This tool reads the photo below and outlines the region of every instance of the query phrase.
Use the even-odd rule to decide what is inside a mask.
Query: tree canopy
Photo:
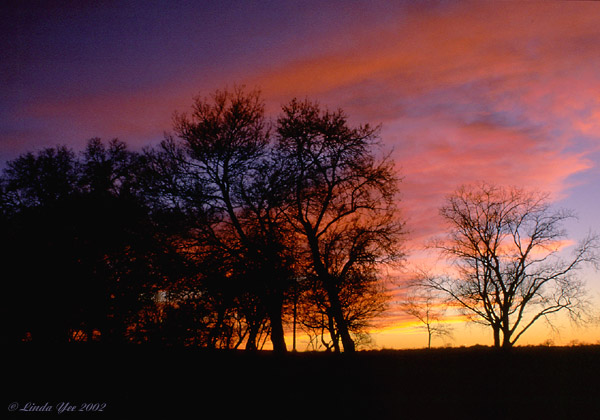
[[[447,236],[434,243],[435,247],[454,264],[457,276],[430,277],[425,282],[432,288],[445,292],[451,300],[460,305],[471,320],[492,327],[495,346],[510,347],[535,323],[541,319],[549,320],[551,315],[560,312],[568,313],[574,321],[585,317],[587,300],[584,282],[574,274],[585,263],[597,261],[598,237],[591,235],[578,244],[570,258],[560,254],[562,242],[567,236],[563,226],[564,222],[574,216],[570,211],[553,209],[546,194],[513,187],[504,187],[482,183],[462,187],[449,197],[445,206],[439,212],[448,223],[449,228]]]
[[[377,267],[402,259],[403,224],[397,209],[398,180],[391,160],[380,150],[377,128],[350,126],[342,110],[331,112],[312,102],[291,100],[275,122],[267,119],[260,93],[237,88],[195,98],[190,114],[175,114],[173,130],[159,146],[135,152],[116,139],[106,143],[94,137],[80,153],[62,146],[25,154],[8,163],[1,178],[0,206],[4,230],[2,259],[7,271],[7,290],[15,298],[7,311],[21,320],[5,331],[15,340],[156,342],[211,347],[259,349],[269,338],[275,351],[286,352],[285,332],[291,322],[321,336],[326,349],[352,352],[374,318],[385,309],[386,291]]]

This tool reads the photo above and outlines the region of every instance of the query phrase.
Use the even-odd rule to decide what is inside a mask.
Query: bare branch
[[[559,256],[559,243],[567,236],[561,224],[575,216],[569,210],[552,210],[548,200],[548,195],[515,188],[507,188],[483,183],[461,187],[450,197],[439,213],[451,226],[447,236],[434,242],[433,246],[454,263],[459,277],[446,276],[428,280],[429,287],[445,293],[479,321],[492,327],[495,345],[511,346],[538,320],[559,312],[566,312],[579,319],[585,305],[585,289],[574,273],[585,263],[597,264],[599,238],[591,234],[579,244],[571,259],[565,260]]]

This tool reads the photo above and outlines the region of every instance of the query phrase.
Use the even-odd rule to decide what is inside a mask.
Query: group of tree
[[[173,132],[159,146],[134,153],[117,139],[105,144],[99,139],[91,139],[81,154],[61,146],[23,155],[7,163],[1,181],[0,209],[1,213],[3,284],[6,297],[3,333],[10,339],[43,342],[87,341],[122,342],[153,342],[220,348],[259,349],[269,338],[275,351],[286,352],[285,329],[292,322],[316,338],[313,343],[331,350],[352,352],[369,325],[385,308],[386,292],[377,267],[401,259],[403,224],[397,215],[397,179],[391,159],[380,152],[378,130],[367,125],[351,127],[343,110],[329,111],[312,102],[293,100],[284,106],[276,122],[267,119],[259,92],[234,89],[195,100],[191,115],[176,115]]]
[[[209,98],[196,97],[191,114],[176,114],[173,130],[158,146],[134,152],[118,139],[105,144],[95,137],[80,154],[62,146],[25,154],[7,163],[0,181],[0,223],[4,297],[2,334],[10,341],[56,343],[73,341],[142,342],[256,350],[269,339],[275,352],[287,352],[286,328],[299,326],[310,336],[313,347],[353,353],[374,320],[384,312],[389,296],[380,267],[403,261],[404,224],[398,212],[398,178],[391,158],[382,151],[377,126],[351,126],[343,110],[329,111],[312,102],[293,100],[283,106],[276,121],[268,120],[259,92],[218,91]],[[562,310],[580,318],[585,304],[584,286],[573,272],[586,262],[596,262],[597,239],[591,236],[580,245],[572,260],[559,259],[557,243],[566,236],[561,225],[572,213],[552,210],[547,196],[518,189],[482,184],[463,187],[450,196],[440,215],[449,223],[449,234],[433,245],[453,262],[453,275],[419,277],[401,307],[425,325],[429,338],[450,333],[442,321],[443,306],[451,303],[474,321],[492,327],[495,346],[511,347],[532,324]]]

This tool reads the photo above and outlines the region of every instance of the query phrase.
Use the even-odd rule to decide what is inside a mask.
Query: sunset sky
[[[90,137],[119,138],[135,149],[158,143],[171,128],[173,112],[189,110],[195,95],[209,96],[215,89],[244,85],[262,90],[269,116],[276,117],[281,105],[294,97],[314,99],[331,108],[343,107],[353,123],[382,124],[381,139],[392,152],[403,177],[401,204],[410,234],[408,246],[417,262],[425,258],[419,250],[423,242],[445,229],[437,212],[446,195],[463,183],[482,180],[550,191],[557,206],[574,209],[580,218],[567,226],[573,244],[591,230],[600,231],[600,2],[499,2],[278,1],[61,1],[12,1],[0,12],[1,51],[0,70],[0,163],[27,151],[64,143],[80,151]],[[392,308],[389,327],[373,335],[379,347],[424,347],[427,337],[414,331]],[[523,337],[519,344],[537,343],[552,337],[557,342],[600,342],[600,328],[574,329],[567,322],[561,336],[552,336],[543,325]],[[491,332],[457,323],[454,345],[491,344]],[[600,272],[584,271],[596,308],[600,309]]]

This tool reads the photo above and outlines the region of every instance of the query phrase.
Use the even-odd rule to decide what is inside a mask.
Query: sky
[[[341,1],[75,1],[10,1],[0,12],[0,87],[0,166],[24,152],[63,143],[79,151],[90,137],[119,138],[135,150],[158,143],[171,130],[173,113],[189,111],[194,97],[237,85],[261,89],[268,114],[275,119],[282,105],[294,97],[311,99],[333,109],[344,108],[352,124],[380,124],[383,146],[391,151],[402,176],[402,208],[410,234],[407,248],[415,261],[426,260],[420,249],[425,241],[445,230],[437,210],[449,194],[462,183],[484,181],[548,191],[557,207],[572,208],[580,218],[568,224],[569,238],[574,244],[592,230],[600,233],[600,25],[600,3],[594,2]],[[426,337],[392,307],[389,326],[373,335],[379,347],[417,347],[426,344]],[[555,342],[600,341],[600,328],[577,329],[567,325],[559,337],[541,327],[523,337],[523,344],[534,344],[552,338]],[[490,344],[490,332],[457,322],[454,345]],[[587,269],[583,272],[596,305],[600,309],[600,273]]]

